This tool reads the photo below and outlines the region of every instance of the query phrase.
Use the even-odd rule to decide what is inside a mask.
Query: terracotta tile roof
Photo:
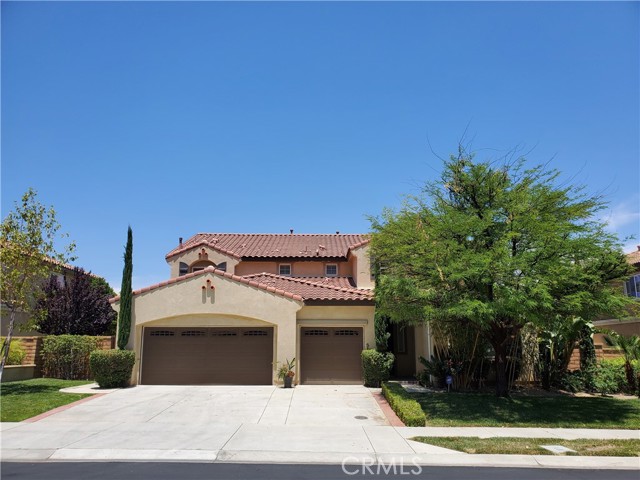
[[[351,279],[344,277],[291,277],[283,276],[267,273],[262,273],[242,277],[249,278],[262,284],[267,285],[299,295],[305,300],[343,300],[368,301],[373,300],[373,290],[358,289],[354,287]]]
[[[235,234],[213,233],[198,233],[165,255],[167,259],[187,250],[201,246],[207,246],[221,252],[239,259],[258,258],[346,258],[350,249],[359,247],[369,242],[368,236],[361,234]]]
[[[636,251],[626,254],[627,261],[632,265],[636,265],[640,264],[640,246],[638,246]]]
[[[210,273],[223,277],[277,294],[287,298],[302,301],[302,297],[293,293],[279,289],[271,287],[268,285],[263,285],[256,281],[248,278],[244,278],[212,267],[208,267],[203,270],[198,271],[174,278],[140,289],[133,291],[134,296],[187,280],[188,279]],[[109,303],[117,303],[120,299],[120,295],[110,298]]]
[[[303,280],[312,283],[342,288],[358,289],[352,277],[312,277],[314,276],[301,277],[297,276],[293,277],[278,275],[275,276],[291,279]],[[245,278],[261,277],[265,275],[276,275],[272,274],[258,273],[260,274],[244,275],[242,276]]]
[[[48,257],[44,257],[45,261],[54,265],[58,266],[67,271],[72,272],[77,268],[81,270],[86,274],[92,277],[97,278],[103,278],[89,271],[84,270],[82,267],[78,267],[73,265],[62,262],[54,258]]]
[[[242,277],[210,267],[206,269],[177,277],[134,291],[134,296],[187,280],[188,279],[210,273],[267,291],[288,298],[299,301],[310,300],[373,300],[373,291],[354,288],[350,280],[343,277],[324,278],[316,277],[302,278],[286,277],[265,273]],[[109,299],[110,303],[117,303],[120,299],[120,295]]]

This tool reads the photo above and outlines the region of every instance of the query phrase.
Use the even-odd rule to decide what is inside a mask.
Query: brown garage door
[[[300,345],[301,353],[301,382],[305,384],[362,384],[361,353],[363,346],[363,328],[314,328],[301,328],[301,341]]]
[[[144,330],[141,384],[168,384],[185,385],[208,384],[225,384],[268,385],[272,384],[273,340],[273,328],[146,328]]]

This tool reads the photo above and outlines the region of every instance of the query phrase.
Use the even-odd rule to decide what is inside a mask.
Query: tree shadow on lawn
[[[415,396],[427,415],[427,425],[445,425],[516,426],[529,427],[536,426],[578,428],[584,427],[595,428],[640,428],[640,401],[632,400],[621,400],[610,398],[591,398],[564,396],[535,397],[517,396],[510,398],[498,398],[493,395],[468,393],[441,393],[437,394],[420,394]]]
[[[57,392],[61,387],[55,387],[48,385],[32,385],[26,384],[19,382],[14,383],[16,384],[9,383],[0,385],[0,395],[5,396],[32,394],[50,392]]]
[[[55,379],[42,378],[23,381],[8,382],[0,384],[0,396],[7,396],[58,392],[62,388],[71,387],[89,383],[91,382],[82,380],[76,381],[67,381]]]

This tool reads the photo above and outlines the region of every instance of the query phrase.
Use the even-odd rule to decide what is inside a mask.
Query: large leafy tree
[[[133,298],[132,287],[133,255],[132,253],[133,247],[132,230],[129,225],[127,235],[127,241],[125,249],[123,273],[120,296],[120,305],[118,317],[118,332],[117,345],[119,349],[126,349],[129,340],[130,334],[132,311],[132,296]]]
[[[377,268],[376,299],[379,311],[393,321],[414,324],[432,320],[468,322],[480,330],[495,352],[497,396],[508,396],[506,372],[507,348],[523,326],[530,323],[541,328],[572,321],[577,317],[587,321],[604,312],[620,313],[627,300],[610,282],[629,271],[616,237],[607,232],[595,218],[605,204],[600,197],[586,195],[582,189],[558,182],[558,172],[538,166],[526,170],[524,160],[500,163],[478,162],[461,148],[458,155],[445,162],[440,180],[426,184],[418,196],[410,197],[399,211],[384,210],[380,217],[372,219],[372,254]]]
[[[60,233],[60,226],[56,219],[54,207],[46,207],[38,201],[36,191],[30,188],[3,220],[0,229],[0,262],[2,269],[2,280],[0,284],[0,294],[3,306],[9,313],[8,333],[2,345],[2,357],[0,365],[0,378],[8,357],[15,324],[16,313],[21,312],[34,313],[36,308],[38,299],[42,292],[41,284],[54,272],[59,269],[61,263],[66,263],[73,260],[74,243],[70,242],[65,248],[59,250],[55,243],[68,236]]]
[[[41,333],[59,335],[63,334],[82,335],[102,335],[108,333],[116,317],[116,313],[111,307],[108,300],[111,295],[98,280],[80,268],[75,268],[71,274],[66,276],[63,282],[53,275],[44,287],[44,294],[38,303],[42,312],[36,329]]]

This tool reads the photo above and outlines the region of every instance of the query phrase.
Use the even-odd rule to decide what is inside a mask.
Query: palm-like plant
[[[626,337],[615,332],[611,332],[609,335],[605,335],[605,341],[611,346],[618,348],[621,352],[623,354],[625,363],[624,365],[626,377],[630,388],[635,392],[636,386],[636,380],[634,375],[634,371],[632,363],[635,360],[640,360],[640,338],[636,335]]]

